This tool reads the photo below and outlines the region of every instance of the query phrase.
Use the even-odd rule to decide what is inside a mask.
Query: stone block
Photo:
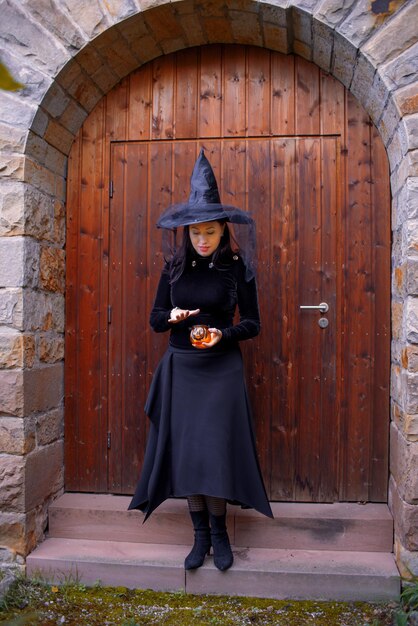
[[[395,533],[402,544],[407,550],[418,550],[418,505],[412,505],[405,502],[400,496],[396,483],[392,476],[389,483],[389,506],[394,518],[395,528]]]
[[[22,554],[26,554],[26,516],[22,513],[18,513],[0,512],[0,545],[4,548],[8,548],[12,551]]]
[[[385,110],[383,111],[382,116],[377,126],[382,139],[385,145],[389,145],[388,144],[394,135],[400,121],[400,116],[397,109],[393,99],[389,99],[386,106]]]
[[[30,128],[32,131],[40,136],[43,136],[49,121],[49,117],[41,107],[38,108],[32,121]]]
[[[48,148],[48,143],[41,137],[33,132],[29,132],[26,145],[25,153],[32,158],[42,164],[45,164],[45,161]]]
[[[304,44],[310,49],[312,48],[312,15],[301,8],[294,7],[292,9],[291,15],[293,32],[294,40]]]
[[[57,82],[88,112],[92,110],[97,102],[102,98],[103,93],[87,74],[83,70],[79,64],[74,60],[65,67],[65,68],[57,77]]]
[[[409,219],[404,222],[402,226],[402,255],[403,259],[409,258],[418,257],[418,220],[413,219]]]
[[[390,467],[399,495],[407,504],[418,505],[418,443],[408,441],[396,425],[392,422],[390,428]]]
[[[63,363],[57,363],[50,365],[35,369],[25,370],[23,376],[23,386],[25,415],[36,411],[45,411],[56,408],[62,404],[63,396]]]
[[[24,486],[26,511],[39,505],[62,489],[63,485],[63,441],[58,441],[42,448],[38,448],[29,454],[26,459],[25,483]]]
[[[402,370],[401,373],[402,397],[402,401],[401,406],[405,412],[413,414],[418,412],[418,374]]]
[[[2,173],[2,179],[19,180],[23,180],[25,160],[25,157],[22,155],[9,155],[3,152],[0,156],[0,170]]]
[[[26,157],[25,162],[25,180],[34,187],[51,196],[55,196],[55,176],[53,172],[30,158]]]
[[[18,236],[14,237],[0,237],[0,287],[33,287],[37,285],[39,274],[39,244],[31,238]]]
[[[112,0],[112,2],[106,2],[106,8],[108,12],[111,16],[114,22],[117,22],[128,17],[137,13],[138,12],[138,8],[134,0]]]
[[[232,33],[235,40],[236,41],[243,44],[256,45],[261,46],[263,44],[260,26],[258,16],[252,13],[233,11],[229,10],[230,20]]]
[[[124,77],[138,67],[140,60],[133,53],[124,39],[119,34],[119,38],[115,41],[111,43],[104,44],[102,48],[99,48],[99,52],[105,61],[107,66],[119,79]]]
[[[44,136],[45,140],[64,154],[68,154],[70,150],[72,144],[74,140],[74,135],[60,124],[60,123],[52,119],[49,123]]]
[[[0,454],[0,511],[9,513],[14,512],[24,512],[25,500],[25,458],[14,455]]]
[[[366,49],[370,52],[371,48],[367,44],[363,45],[364,42],[372,37],[375,32],[378,36],[385,27],[381,25],[399,8],[403,0],[396,0],[390,3],[390,7],[383,12],[374,11],[370,10],[370,5],[366,0],[361,0],[353,5],[353,9],[338,28],[340,32],[356,46]],[[374,65],[378,65],[377,61]]]
[[[54,293],[48,293],[41,291],[37,291],[26,289],[23,295],[24,308],[23,325],[24,329],[33,332],[39,330],[47,331],[51,330],[64,333],[64,322],[65,302],[62,294]]]
[[[35,431],[33,422],[30,418],[10,417],[0,416],[0,453],[23,455],[28,453],[35,448]]]
[[[161,41],[182,38],[185,36],[176,16],[171,4],[163,4],[144,14],[144,18],[145,22],[157,41]]]
[[[23,201],[20,193],[14,205],[11,199],[9,213],[18,212],[22,203],[24,208],[24,233],[39,240],[54,241],[54,236],[55,218],[54,198],[46,193],[41,189],[37,189],[31,185],[22,185]]]
[[[265,22],[263,25],[263,34],[265,45],[267,48],[286,54],[289,52],[289,41],[287,28],[283,27],[277,26],[273,24]]]
[[[391,90],[399,89],[408,85],[412,82],[415,82],[418,74],[418,42],[417,42],[391,61],[380,67],[379,70]]]
[[[328,28],[334,29],[341,23],[342,23],[351,11],[357,0],[321,0],[314,10],[314,16],[315,20],[319,20],[330,27]]]
[[[402,331],[403,307],[403,303],[394,301],[392,303],[392,337],[395,339],[401,339]]]
[[[382,24],[381,16],[375,16],[379,28],[362,48],[364,53],[369,57],[374,66],[388,62],[397,57],[404,51],[416,43],[416,25],[418,21],[418,4],[415,2],[410,3],[399,10],[398,9],[404,4],[402,0],[398,0],[395,2],[391,2],[386,16],[386,23]],[[370,15],[374,14],[368,8]],[[363,6],[367,6],[365,2]],[[396,11],[397,15],[393,15]]]
[[[326,72],[330,72],[332,59],[332,53],[334,36],[333,32],[328,29],[326,29],[322,23],[314,21],[313,24],[313,62]]]
[[[399,127],[401,126],[401,122],[394,132],[392,138],[387,146],[387,154],[389,161],[389,166],[391,171],[394,171],[398,167],[402,160],[404,156],[402,149],[400,138]]]
[[[412,415],[404,412],[396,402],[394,402],[391,409],[392,419],[399,429],[405,436],[408,441],[413,442],[418,442],[418,415]]]
[[[418,112],[418,82],[416,79],[413,83],[397,90],[393,93],[393,97],[399,110],[402,115],[410,115]]]
[[[52,78],[36,68],[33,63],[25,59],[10,52],[7,46],[2,46],[2,61],[6,66],[14,77],[17,80],[24,86],[18,93],[21,98],[35,103],[40,102],[52,81]]]
[[[395,535],[395,556],[397,565],[402,578],[408,580],[416,579],[418,576],[418,553],[415,551],[409,551],[403,546],[399,538]]]
[[[69,58],[69,52],[60,44],[52,33],[47,37],[43,26],[35,20],[30,20],[18,4],[2,3],[2,19],[0,25],[0,36],[3,42],[3,46],[17,57],[38,69],[48,76],[55,76]]]
[[[65,250],[58,248],[46,247],[42,247],[40,257],[40,285],[44,290],[55,292],[64,293],[65,289]]]
[[[35,341],[33,335],[26,335],[9,327],[2,327],[0,333],[0,369],[10,369],[17,368],[32,367],[35,357]]]
[[[408,258],[405,265],[405,292],[410,295],[418,295],[418,258],[414,257],[415,258]]]
[[[40,361],[46,363],[54,363],[63,360],[64,356],[64,337],[49,333],[40,335],[38,342],[38,352]]]
[[[36,439],[38,446],[44,446],[62,438],[64,431],[64,413],[63,408],[58,408],[36,417]]]
[[[87,116],[87,112],[75,102],[71,100],[66,108],[59,118],[59,123],[73,135],[75,135],[81,127]],[[65,175],[66,172],[64,172],[60,169],[59,173]],[[97,84],[97,81],[94,73],[93,79]],[[101,85],[99,83],[99,87],[104,91]],[[116,83],[116,79],[112,84],[112,86]],[[107,68],[107,69],[109,73],[109,68]],[[66,165],[66,159],[65,162]]]
[[[24,405],[23,372],[22,370],[0,370],[0,413],[12,416],[22,416],[25,414]]]
[[[25,187],[24,183],[13,181],[6,181],[2,180],[0,183],[0,236],[15,235],[19,235],[24,233],[25,225]]]
[[[53,241],[57,244],[63,246],[65,242],[65,234],[66,236],[65,227],[65,220],[66,216],[65,211],[65,206],[63,202],[56,200],[54,202],[54,218],[53,225],[54,229],[53,236]]]
[[[418,149],[418,113],[414,114],[408,115],[403,118],[403,125],[404,123],[407,139],[407,150],[413,150]]]
[[[25,129],[4,123],[0,123],[0,150],[7,153],[18,152],[23,152],[25,147],[28,131]]]
[[[209,40],[213,42],[218,42],[234,43],[234,38],[230,22],[226,20],[222,17],[208,17],[204,16],[206,17],[202,17],[202,22],[204,30],[206,33]]]
[[[61,4],[66,8],[75,24],[86,34],[89,41],[108,28],[111,24],[108,15],[105,14],[102,8],[101,3],[97,0],[92,0],[87,3],[83,0],[62,0]]]
[[[171,38],[161,41],[161,47],[164,54],[170,54],[177,51],[183,51],[187,44],[186,36],[180,37],[171,39]]]
[[[182,29],[185,34],[189,46],[194,46],[201,45],[206,43],[206,38],[203,32],[200,20],[196,14],[192,13],[190,14],[182,15],[179,19],[179,23]]]
[[[418,372],[418,346],[408,345],[402,349],[402,366],[406,369],[411,372]]]
[[[58,83],[53,82],[47,92],[44,96],[42,100],[42,106],[45,111],[53,118],[59,118],[65,110],[70,102],[71,99]]]
[[[87,42],[87,38],[78,27],[76,23],[69,18],[61,9],[60,3],[54,4],[52,0],[20,0],[24,4],[27,11],[33,15],[34,19],[42,24],[61,41],[64,46],[69,49],[70,53],[74,53],[74,49],[79,49]]]
[[[287,3],[285,1],[281,4],[277,2],[273,4],[259,3],[259,9],[260,15],[264,23],[269,23],[269,24],[283,28],[287,30],[287,14],[286,7]]]
[[[377,124],[381,117],[386,106],[389,96],[389,91],[387,86],[377,70],[373,78],[373,82],[367,93],[363,95],[364,105],[375,125]]]
[[[369,92],[373,83],[375,71],[375,69],[366,57],[360,53],[357,58],[351,83],[350,90],[357,99],[362,103],[364,103],[365,97]]]
[[[333,54],[332,65],[332,74],[349,89],[352,78],[357,55],[357,48],[353,46],[354,45],[337,32],[335,32]]]
[[[31,123],[36,113],[36,106],[30,102],[21,98],[13,92],[0,91],[0,121],[6,124],[14,126],[26,130],[31,127]]]

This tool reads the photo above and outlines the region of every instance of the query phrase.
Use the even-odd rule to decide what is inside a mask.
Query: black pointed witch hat
[[[191,189],[188,202],[171,205],[161,216],[157,223],[157,227],[171,230],[183,226],[215,220],[224,220],[237,224],[253,224],[253,219],[249,214],[236,207],[223,204],[220,198],[217,182],[211,165],[206,157],[202,148],[195,164],[191,177]]]

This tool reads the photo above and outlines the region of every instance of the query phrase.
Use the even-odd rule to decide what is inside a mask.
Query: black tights
[[[196,512],[201,511],[208,510],[212,515],[217,516],[225,515],[226,511],[226,500],[223,498],[201,495],[193,495],[187,497],[188,504],[190,512]]]

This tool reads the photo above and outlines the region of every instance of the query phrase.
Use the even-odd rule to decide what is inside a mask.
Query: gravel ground
[[[0,623],[10,626],[62,626],[140,626],[186,626],[190,625],[201,626],[269,626],[394,626],[399,606],[394,603],[386,604],[282,601],[267,599],[221,596],[193,595],[178,593],[159,593],[148,590],[131,590],[124,588],[106,588],[99,585],[89,588],[77,583],[67,583],[57,586],[38,581],[19,579],[13,584],[0,607]]]

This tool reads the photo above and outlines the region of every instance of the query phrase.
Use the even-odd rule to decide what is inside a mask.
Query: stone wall
[[[159,55],[190,46],[211,43],[246,43],[301,55],[335,76],[356,96],[373,119],[386,145],[390,162],[393,203],[393,343],[390,505],[395,517],[397,561],[405,575],[418,574],[418,262],[418,4],[415,0],[365,3],[361,0],[274,0],[260,2],[247,0],[89,0],[1,0],[1,58],[26,87],[21,93],[0,93],[0,560],[7,565],[19,564],[43,534],[48,502],[63,489],[63,364],[65,241],[64,225],[66,161],[74,136],[96,103],[127,73]]]

